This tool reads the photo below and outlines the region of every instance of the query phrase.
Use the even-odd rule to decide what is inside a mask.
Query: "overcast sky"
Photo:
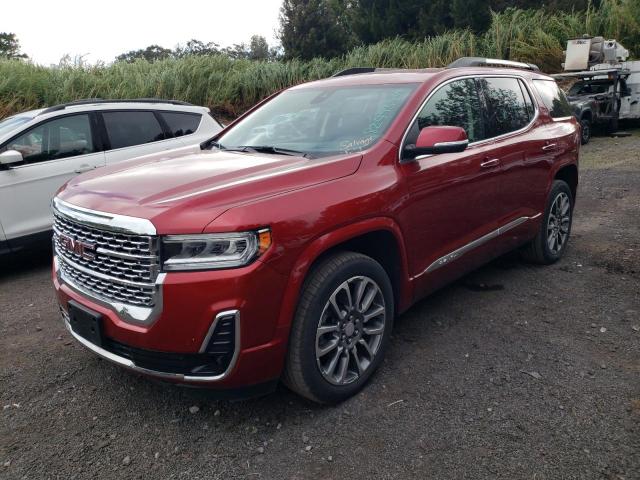
[[[85,59],[92,63],[100,60],[110,62],[119,54],[154,44],[170,48],[194,38],[206,42],[214,42],[224,46],[243,42],[248,43],[252,34],[263,35],[271,45],[276,43],[275,32],[278,26],[278,15],[282,0],[109,0],[4,0],[0,12],[0,32],[12,32],[17,34],[23,52],[36,62],[44,65],[57,64],[64,55],[86,55]]]

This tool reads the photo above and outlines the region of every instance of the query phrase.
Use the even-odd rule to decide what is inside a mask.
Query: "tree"
[[[491,16],[489,4],[484,0],[453,0],[451,7],[451,17],[456,28],[469,28],[476,33],[481,33],[487,30],[491,22]]]
[[[2,32],[0,35],[0,58],[18,59],[23,58],[27,58],[27,54],[20,53],[20,47],[18,39],[14,33]]]
[[[427,10],[426,2],[415,0],[355,0],[351,15],[353,28],[359,40],[365,44],[376,43],[384,39],[399,36],[409,37],[417,28],[421,10]]]
[[[270,52],[268,43],[265,37],[258,35],[253,35],[251,38],[249,48],[249,58],[252,60],[267,60],[270,56]]]
[[[221,52],[222,53],[233,59],[245,59],[249,58],[250,54],[250,50],[248,46],[244,43],[234,44],[232,46],[224,48]]]
[[[310,59],[316,57],[330,58],[344,54],[354,45],[354,39],[348,28],[348,13],[351,3],[335,0],[284,0],[280,13],[280,29],[279,36],[287,58]]]
[[[172,50],[156,45],[151,45],[144,49],[134,50],[128,52],[117,56],[115,61],[122,61],[131,63],[139,59],[148,60],[146,61],[152,62],[165,59],[171,57],[173,54]]]
[[[196,39],[192,39],[187,42],[185,46],[178,45],[172,54],[178,58],[193,55],[201,56],[206,55],[214,55],[220,53],[219,45],[213,42],[205,43]]]

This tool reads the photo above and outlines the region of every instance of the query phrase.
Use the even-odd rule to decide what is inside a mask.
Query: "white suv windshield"
[[[248,116],[217,140],[221,149],[260,150],[273,153],[300,153],[312,157],[320,157],[334,154],[357,152],[367,149],[380,139],[410,95],[416,88],[418,84],[387,84],[375,85],[328,87],[309,87],[285,91]]]
[[[19,126],[31,120],[31,117],[18,116],[14,116],[0,121],[0,137],[11,132]]]

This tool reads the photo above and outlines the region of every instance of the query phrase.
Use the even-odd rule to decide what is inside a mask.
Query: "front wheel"
[[[538,234],[523,250],[523,254],[526,259],[535,263],[544,264],[552,264],[561,258],[565,251],[569,240],[572,222],[573,204],[573,195],[567,183],[561,180],[554,180],[548,199],[543,219]]]
[[[394,309],[393,291],[387,274],[380,264],[368,256],[351,252],[340,252],[325,259],[314,268],[305,282],[292,327],[283,380],[288,387],[299,394],[319,403],[336,403],[344,400],[361,390],[380,364],[388,344],[393,323]]]

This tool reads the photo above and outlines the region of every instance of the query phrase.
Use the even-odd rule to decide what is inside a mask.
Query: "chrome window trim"
[[[539,218],[542,214],[538,213],[530,217],[526,216],[520,217],[482,236],[443,256],[437,259],[433,262],[423,271],[412,277],[411,281],[427,273],[430,273],[456,260],[472,250],[505,233],[528,221]]]
[[[529,123],[521,129],[493,137],[469,143],[468,148],[486,143],[491,142],[522,133],[531,128],[539,116],[539,107],[535,96],[532,95],[532,91],[527,81],[526,77],[516,74],[480,74],[476,75],[466,75],[452,78],[444,81],[436,86],[427,96],[414,115],[406,128],[401,141],[398,156],[399,163],[427,158],[424,156],[417,157],[414,159],[403,159],[402,153],[406,139],[411,128],[417,119],[420,113],[426,104],[437,91],[448,84],[459,80],[483,78],[512,78],[521,80],[527,90],[535,109],[534,115]]]
[[[75,333],[71,327],[69,320],[68,312],[61,306],[61,312],[65,326],[72,336],[81,344],[99,356],[105,359],[135,372],[164,379],[187,382],[214,382],[219,381],[227,377],[231,372],[235,366],[239,355],[240,345],[240,314],[239,310],[231,310],[220,312],[216,317],[215,324],[219,317],[233,315],[235,316],[235,327],[236,333],[234,347],[234,354],[226,370],[221,374],[213,376],[199,376],[170,373],[152,370],[137,366],[134,362],[128,359],[112,353],[92,343]]]
[[[71,219],[95,228],[121,233],[137,235],[157,235],[156,228],[150,220],[141,218],[103,212],[77,206],[62,200],[55,196],[51,205],[58,213]]]

